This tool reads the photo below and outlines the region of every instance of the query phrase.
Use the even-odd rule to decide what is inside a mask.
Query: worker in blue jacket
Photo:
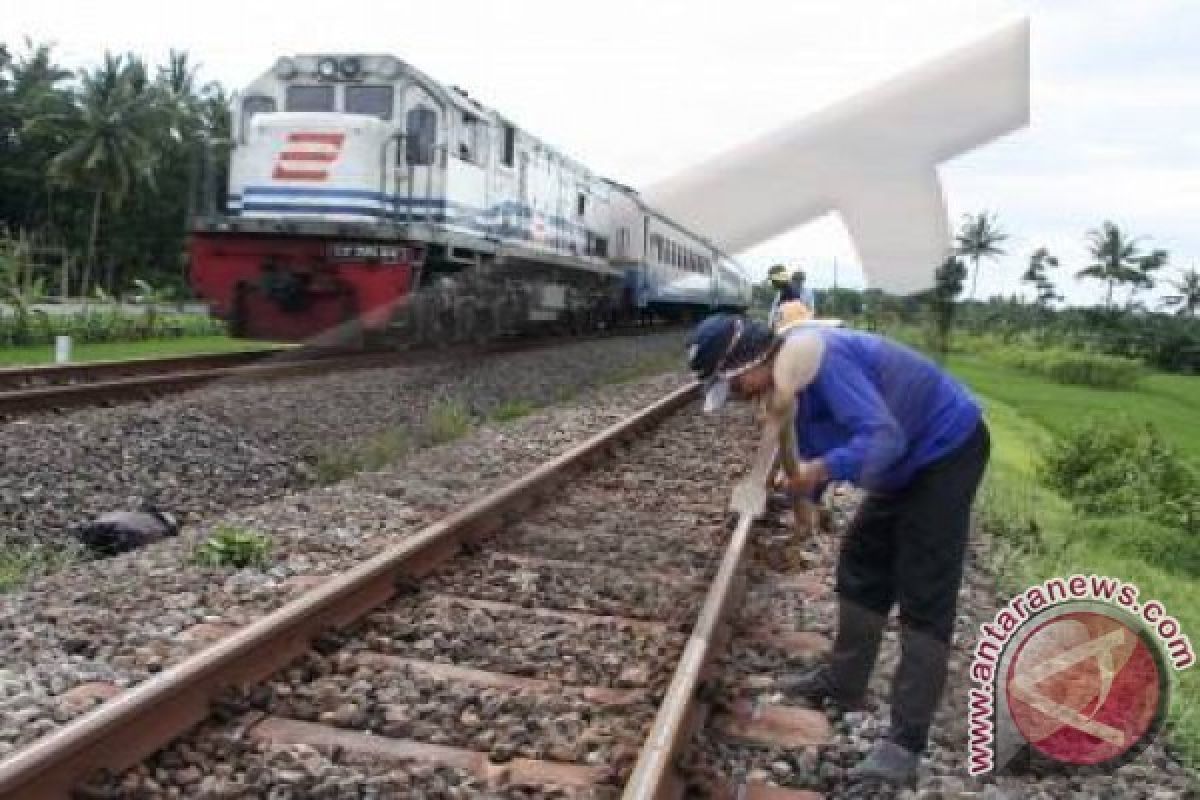
[[[689,366],[706,385],[706,410],[718,409],[729,395],[762,400],[765,431],[750,478],[739,489],[757,497],[753,510],[759,514],[765,504],[765,483],[774,463],[776,443],[792,438],[783,426],[792,426],[799,456],[784,484],[792,491],[814,497],[831,481],[846,481],[868,490],[846,532],[837,566],[838,626],[829,662],[781,681],[781,687],[819,706],[828,701],[846,710],[862,708],[888,615],[895,605],[899,610],[901,658],[892,683],[890,733],[849,776],[857,782],[915,786],[918,758],[926,747],[931,721],[942,694],[966,554],[971,507],[989,456],[989,436],[978,405],[966,389],[926,357],[880,336],[845,329],[799,326],[780,335],[742,316],[718,315],[702,321],[690,338]]]

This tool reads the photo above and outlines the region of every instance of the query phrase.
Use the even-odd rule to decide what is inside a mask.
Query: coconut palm
[[[113,211],[118,210],[131,190],[139,183],[152,184],[156,154],[152,137],[164,114],[149,85],[144,64],[139,59],[106,53],[102,66],[80,73],[80,86],[75,99],[76,129],[71,143],[52,159],[50,173],[56,180],[92,195],[92,208],[83,284],[85,294],[95,262],[102,212],[106,204]]]
[[[51,209],[52,192],[45,179],[50,155],[63,147],[69,134],[60,126],[34,126],[33,121],[49,117],[62,118],[70,109],[69,95],[60,84],[71,76],[70,72],[58,66],[50,45],[36,44],[26,39],[24,51],[10,57],[7,52],[0,56],[0,183],[6,190],[0,197],[0,217],[20,228],[31,229],[54,224]]]
[[[1139,259],[1137,263],[1137,275],[1131,282],[1130,292],[1127,301],[1127,307],[1131,309],[1135,306],[1135,299],[1139,290],[1153,288],[1155,284],[1154,272],[1165,266],[1168,260],[1168,252],[1161,249],[1156,249],[1146,256]]]
[[[995,258],[1006,253],[999,245],[1009,237],[996,225],[997,215],[982,211],[975,215],[965,214],[960,230],[956,236],[956,252],[972,261],[972,280],[969,298],[974,301],[980,261],[984,258]]]
[[[1168,296],[1162,299],[1165,306],[1179,306],[1177,313],[1184,315],[1195,316],[1200,309],[1200,273],[1194,267],[1189,270],[1181,271],[1178,279],[1168,280],[1168,284],[1180,293]]]
[[[1107,286],[1105,309],[1111,309],[1113,289],[1120,284],[1132,284],[1135,288],[1154,286],[1150,272],[1163,266],[1167,260],[1167,251],[1157,250],[1148,255],[1142,255],[1140,247],[1141,238],[1130,237],[1123,232],[1112,221],[1105,221],[1100,229],[1094,229],[1088,232],[1089,251],[1095,262],[1077,273],[1077,277],[1094,279],[1106,282]]]

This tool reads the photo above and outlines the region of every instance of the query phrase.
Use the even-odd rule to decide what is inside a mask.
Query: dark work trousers
[[[831,659],[832,675],[841,700],[855,706],[864,697],[892,605],[899,606],[901,657],[892,683],[890,739],[919,754],[926,746],[929,728],[946,680],[948,653],[955,623],[957,599],[964,569],[972,503],[990,454],[990,437],[983,421],[958,449],[919,470],[908,485],[895,493],[868,495],[847,529],[837,568],[839,623]]]

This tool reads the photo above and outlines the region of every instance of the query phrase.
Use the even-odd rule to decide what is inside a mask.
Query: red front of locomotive
[[[336,240],[314,235],[278,235],[233,229],[194,231],[191,241],[191,283],[194,291],[209,303],[212,314],[230,322],[234,336],[281,341],[306,341],[321,336],[384,330],[411,291],[421,268],[422,248],[408,244]]]

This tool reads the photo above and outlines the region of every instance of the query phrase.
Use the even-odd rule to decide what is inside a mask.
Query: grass
[[[1200,546],[1179,531],[1164,528],[1140,516],[1085,517],[1074,512],[1066,500],[1043,486],[1037,479],[1038,455],[1054,435],[1083,416],[1116,413],[1154,421],[1168,431],[1164,420],[1179,420],[1190,411],[1194,425],[1200,378],[1150,376],[1145,385],[1134,391],[1106,391],[1063,386],[973,357],[952,357],[951,369],[970,384],[984,403],[993,438],[993,454],[979,504],[984,525],[996,535],[992,569],[1009,595],[1046,578],[1082,572],[1107,575],[1138,585],[1144,598],[1158,598],[1179,621],[1195,647],[1200,647],[1200,593],[1196,592],[1195,556]],[[1200,669],[1192,668],[1176,675],[1170,718],[1172,739],[1190,765],[1200,765]],[[1179,430],[1193,457],[1197,456],[1196,430]],[[1184,547],[1194,558],[1184,560]]]
[[[361,471],[369,471],[378,470],[397,460],[411,449],[411,443],[409,435],[405,429],[394,428],[376,435],[366,442],[355,447],[330,449],[318,455],[314,465],[318,482],[327,485],[341,481]]]
[[[951,371],[972,387],[977,393],[1010,405],[1039,425],[1055,435],[1062,435],[1089,417],[1111,417],[1119,415],[1155,425],[1186,458],[1200,465],[1200,378],[1180,375],[1154,374],[1146,376],[1136,388],[1127,390],[1100,390],[1056,383],[1016,368],[1000,365],[978,355],[952,355],[947,363]]]
[[[18,544],[0,541],[0,594],[22,586],[38,576],[57,571],[78,561],[81,556],[81,549],[73,540],[64,547],[53,548],[37,544]]]
[[[445,444],[460,438],[470,430],[472,423],[469,412],[462,404],[453,401],[439,402],[432,408],[424,427],[425,438],[433,445]]]
[[[503,403],[492,412],[492,419],[498,422],[506,422],[515,420],[527,416],[533,412],[536,408],[534,404],[527,401],[519,400],[514,400]]]
[[[83,363],[101,361],[247,351],[276,348],[278,344],[237,339],[226,336],[197,336],[127,342],[90,343],[72,342],[71,363]],[[54,345],[29,345],[25,346],[0,346],[0,366],[22,366],[54,363]]]
[[[250,567],[265,567],[269,561],[271,550],[271,540],[267,535],[250,529],[227,525],[222,525],[215,528],[207,538],[197,545],[193,554],[194,561],[200,565],[214,567],[231,567],[239,569]]]

